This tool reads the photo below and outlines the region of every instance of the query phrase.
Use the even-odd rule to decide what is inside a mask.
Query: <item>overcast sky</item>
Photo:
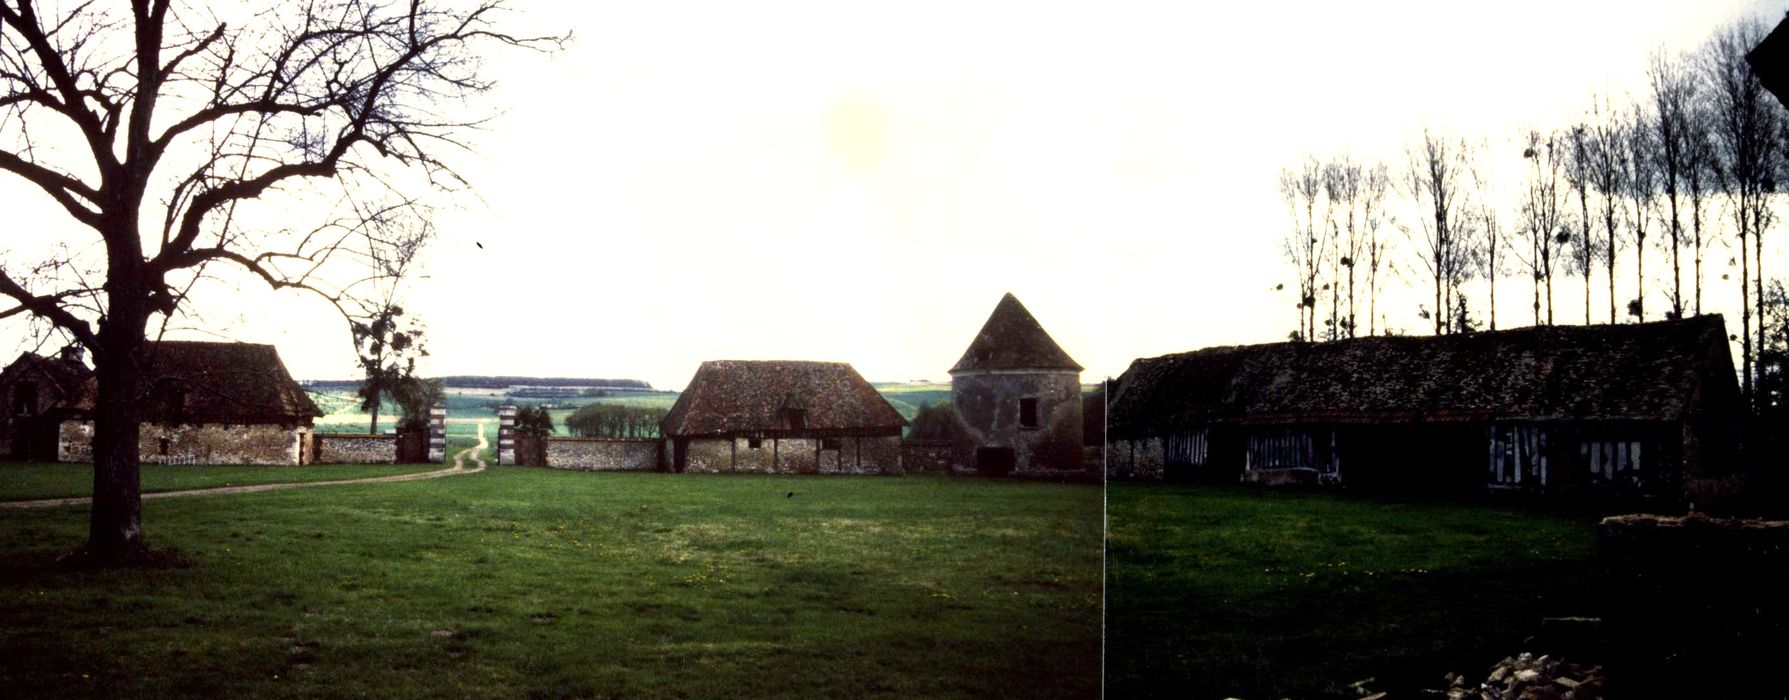
[[[1785,3],[1708,0],[1651,3],[1542,1],[1460,4],[1436,2],[1035,4],[915,3],[517,3],[523,28],[572,30],[575,39],[560,54],[492,57],[502,115],[478,140],[478,154],[463,169],[480,193],[440,216],[440,235],[408,305],[429,323],[429,373],[630,377],[680,389],[703,359],[806,359],[850,361],[870,380],[943,379],[1003,292],[1014,292],[1093,380],[1120,373],[1133,358],[1212,345],[1282,340],[1295,323],[1292,295],[1272,288],[1292,279],[1278,243],[1289,222],[1276,190],[1277,171],[1308,153],[1349,152],[1401,164],[1402,148],[1426,126],[1474,138],[1509,139],[1520,126],[1562,126],[1588,105],[1591,93],[1640,91],[1649,51],[1696,46],[1718,25],[1746,15],[1780,19]],[[351,377],[355,372],[345,327],[316,300],[247,284],[200,302],[197,336],[275,343],[298,377]],[[1414,304],[1428,294],[1414,278],[1414,294],[1396,282],[1386,314],[1393,327],[1421,330]],[[1502,326],[1526,323],[1526,287],[1513,279],[1500,289]],[[68,223],[42,218],[37,227],[82,239]],[[28,194],[9,182],[4,197]]]

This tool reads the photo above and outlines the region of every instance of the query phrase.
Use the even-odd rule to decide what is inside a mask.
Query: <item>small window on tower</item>
[[[1021,428],[1034,428],[1038,427],[1038,398],[1021,398],[1019,404],[1019,423]]]

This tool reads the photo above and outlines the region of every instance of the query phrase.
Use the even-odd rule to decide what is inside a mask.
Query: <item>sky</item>
[[[1214,345],[1281,341],[1297,322],[1280,240],[1291,223],[1276,188],[1279,170],[1306,156],[1345,152],[1402,166],[1403,149],[1426,128],[1481,140],[1509,160],[1507,142],[1520,128],[1561,126],[1579,116],[1595,93],[1620,96],[1642,90],[1649,53],[1694,48],[1718,26],[1745,15],[1777,20],[1789,3],[1732,1],[1594,2],[1552,0],[1470,4],[1422,2],[1278,3],[517,3],[513,23],[522,33],[572,33],[564,49],[545,55],[511,51],[486,57],[498,87],[474,108],[498,115],[457,161],[477,196],[458,195],[436,217],[439,234],[405,293],[410,311],[428,325],[426,373],[642,378],[661,388],[682,388],[703,359],[846,360],[872,381],[943,380],[1003,293],[1013,292],[1085,371],[1084,382],[1117,375],[1135,358]],[[347,378],[356,372],[346,328],[332,309],[300,293],[270,291],[248,279],[217,283],[175,336],[274,343],[298,378]],[[92,243],[16,183],[0,183],[24,234],[0,236],[0,252],[20,260],[44,254],[51,240]],[[1424,282],[1412,274],[1386,291],[1386,323],[1416,333]],[[1526,285],[1507,279],[1499,290],[1503,326],[1526,322]],[[24,334],[23,323],[0,320],[0,340]],[[1564,282],[1559,307],[1579,305]]]

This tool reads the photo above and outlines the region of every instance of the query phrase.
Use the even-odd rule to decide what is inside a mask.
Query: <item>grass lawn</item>
[[[1594,518],[1553,516],[1506,508],[1413,503],[1326,494],[1114,482],[1108,490],[1108,693],[1110,697],[1322,697],[1354,681],[1376,676],[1380,687],[1437,687],[1447,670],[1480,673],[1499,658],[1526,650],[1524,640],[1538,631],[1541,616],[1595,614]]]
[[[385,476],[440,469],[441,465],[365,465],[340,464],[297,466],[187,466],[141,465],[141,489],[144,493],[242,485],[335,480]],[[0,501],[89,496],[92,492],[92,466],[83,464],[0,462]]]
[[[497,468],[477,474],[426,481],[144,502],[144,523],[152,544],[179,549],[194,566],[150,571],[64,571],[53,562],[85,535],[84,508],[0,512],[0,688],[19,697],[921,697],[1092,697],[1099,693],[1101,490],[1093,486],[917,477],[823,477],[563,472],[543,469]]]

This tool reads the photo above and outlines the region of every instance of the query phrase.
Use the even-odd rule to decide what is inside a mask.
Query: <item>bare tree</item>
[[[1390,240],[1380,235],[1384,227],[1392,223],[1387,215],[1386,200],[1391,188],[1389,169],[1384,163],[1375,163],[1363,168],[1360,196],[1361,219],[1364,232],[1363,243],[1367,268],[1366,293],[1367,297],[1368,336],[1376,335],[1377,327],[1376,301],[1379,288],[1379,276],[1388,258]],[[1351,329],[1358,326],[1351,322]]]
[[[1783,159],[1781,139],[1786,125],[1781,105],[1765,91],[1744,56],[1766,36],[1767,28],[1755,19],[1747,19],[1721,29],[1702,49],[1701,66],[1709,85],[1719,186],[1728,201],[1739,243],[1742,365],[1741,387],[1748,401],[1755,401],[1754,343],[1752,335],[1753,301],[1763,299],[1763,234],[1773,221],[1772,202]],[[1761,323],[1757,345],[1763,344]],[[1755,291],[1746,286],[1756,280]]]
[[[1490,151],[1488,144],[1481,144],[1477,152],[1480,157],[1469,163],[1476,207],[1472,213],[1472,247],[1471,266],[1476,273],[1484,276],[1488,286],[1488,328],[1493,331],[1497,330],[1496,309],[1496,286],[1498,278],[1506,271],[1509,256],[1505,230],[1498,207],[1499,198],[1493,181],[1480,159]]]
[[[1417,218],[1417,227],[1405,230],[1422,248],[1422,262],[1434,286],[1433,331],[1438,335],[1449,332],[1455,315],[1456,289],[1468,273],[1469,251],[1465,235],[1474,212],[1466,198],[1465,184],[1468,176],[1469,148],[1463,140],[1453,140],[1425,129],[1422,139],[1407,151],[1408,167],[1405,178],[1406,193],[1421,212]]]
[[[1592,230],[1593,222],[1590,210],[1590,197],[1595,147],[1590,124],[1580,122],[1567,132],[1568,155],[1566,171],[1567,183],[1579,206],[1577,234],[1568,241],[1574,265],[1568,270],[1582,277],[1584,284],[1584,324],[1592,324],[1591,302],[1592,267],[1598,256],[1598,250]]]
[[[1644,262],[1646,255],[1646,241],[1650,225],[1655,216],[1660,177],[1661,146],[1656,136],[1656,117],[1647,115],[1644,106],[1635,106],[1621,135],[1623,195],[1626,200],[1627,223],[1633,246],[1636,278],[1635,297],[1629,304],[1629,314],[1639,322],[1645,322],[1644,300],[1646,293]]]
[[[1711,218],[1707,211],[1713,204],[1712,200],[1719,191],[1718,161],[1713,133],[1713,108],[1704,98],[1693,101],[1684,124],[1685,152],[1683,179],[1684,193],[1690,208],[1690,241],[1693,275],[1692,308],[1695,315],[1702,315],[1704,249],[1717,240],[1718,228],[1704,228]]]
[[[93,445],[94,487],[87,553],[95,562],[126,562],[142,554],[138,441],[145,387],[143,362],[150,321],[180,314],[194,283],[211,264],[240,270],[275,289],[310,289],[335,302],[352,296],[366,267],[347,242],[377,234],[380,223],[361,216],[369,211],[401,212],[414,200],[403,191],[461,185],[442,157],[479,120],[464,115],[464,98],[489,90],[479,57],[486,47],[538,45],[498,29],[501,0],[450,9],[419,1],[391,6],[369,0],[318,0],[222,10],[168,0],[133,0],[127,14],[95,3],[69,3],[42,15],[32,0],[0,1],[0,170],[29,182],[97,238],[104,251],[93,276],[66,274],[52,281],[0,261],[0,292],[17,304],[0,316],[27,313],[45,319],[92,351],[98,384]],[[282,215],[253,215],[257,201],[291,208]]]
[[[1520,232],[1524,239],[1521,245],[1512,247],[1514,255],[1528,271],[1532,281],[1534,324],[1541,325],[1544,298],[1545,324],[1554,324],[1553,279],[1559,259],[1570,236],[1566,216],[1567,197],[1564,171],[1569,155],[1565,138],[1561,133],[1530,130],[1525,137],[1523,156],[1529,165],[1520,211]]]
[[[1334,254],[1330,256],[1334,269],[1331,286],[1340,302],[1331,305],[1333,310],[1345,305],[1346,311],[1332,311],[1333,323],[1338,329],[1338,337],[1356,337],[1360,330],[1358,322],[1360,296],[1364,293],[1367,297],[1370,335],[1371,330],[1378,256],[1382,249],[1379,232],[1384,223],[1384,202],[1389,185],[1386,169],[1382,164],[1364,164],[1345,154],[1326,165],[1324,171],[1326,198],[1339,213],[1332,218]],[[1365,290],[1357,288],[1357,270],[1367,267]]]
[[[1299,335],[1304,341],[1316,340],[1317,292],[1330,229],[1318,217],[1318,205],[1324,198],[1323,166],[1313,157],[1308,157],[1298,170],[1287,168],[1282,170],[1279,187],[1293,220],[1293,227],[1283,240],[1283,251],[1299,275],[1298,286],[1300,316]]]
[[[1667,56],[1661,49],[1651,56],[1648,73],[1651,102],[1650,136],[1656,153],[1657,185],[1664,198],[1663,223],[1671,256],[1672,274],[1669,292],[1671,318],[1683,318],[1686,306],[1683,292],[1681,255],[1686,244],[1682,210],[1691,181],[1695,176],[1695,140],[1700,138],[1695,111],[1700,98],[1698,81],[1681,56]]]
[[[1609,324],[1618,323],[1615,269],[1617,257],[1624,243],[1621,232],[1625,209],[1623,199],[1626,188],[1626,128],[1621,117],[1613,112],[1602,99],[1593,100],[1593,107],[1588,125],[1590,147],[1588,169],[1590,187],[1597,195],[1599,221],[1604,227],[1601,249],[1598,254],[1606,265],[1609,296]]]

